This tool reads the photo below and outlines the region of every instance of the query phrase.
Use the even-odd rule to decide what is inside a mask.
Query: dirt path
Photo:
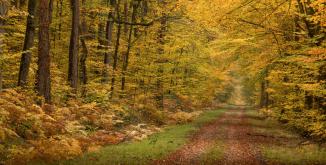
[[[220,164],[249,165],[259,165],[264,163],[257,148],[256,149],[257,143],[256,145],[257,140],[255,137],[249,136],[252,128],[248,125],[247,121],[247,117],[244,113],[244,110],[230,110],[232,111],[226,112],[228,117],[226,125],[227,130],[223,133],[227,136],[224,140],[225,145],[226,145],[225,149],[224,158],[218,163]]]
[[[253,165],[264,164],[260,157],[260,154],[258,150],[255,146],[256,141],[255,137],[249,135],[251,130],[250,125],[247,124],[247,117],[243,109],[239,107],[228,111],[222,116],[215,121],[203,126],[198,132],[193,135],[188,144],[161,160],[154,161],[153,164],[162,165],[197,165],[201,164],[201,155],[209,151],[214,146],[216,141],[222,141],[224,144],[224,157],[213,164],[242,165]]]

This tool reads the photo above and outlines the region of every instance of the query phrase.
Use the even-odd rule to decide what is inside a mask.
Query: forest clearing
[[[0,165],[53,164],[152,165],[187,165],[234,164],[239,165],[326,164],[326,0],[0,0]]]

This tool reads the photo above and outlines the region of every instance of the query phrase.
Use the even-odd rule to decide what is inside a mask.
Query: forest
[[[311,151],[317,155],[298,162],[280,162],[282,158],[263,158],[265,162],[256,162],[243,152],[248,164],[326,164],[326,117],[326,0],[320,0],[0,0],[0,164],[29,164],[40,163],[69,164],[79,159],[85,164],[97,164],[92,161],[98,160],[98,164],[172,164],[177,164],[175,159],[183,158],[179,148],[189,143],[186,135],[177,143],[166,139],[164,132],[170,133],[174,136],[196,129],[209,137],[218,137],[219,131],[214,129],[222,127],[224,119],[232,124],[226,134],[237,139],[241,153],[246,145],[263,146],[249,142],[242,142],[238,136],[249,136],[253,138],[270,138],[277,143],[279,134],[268,135],[252,132],[260,122],[276,121],[276,128],[283,128],[297,135],[299,148],[308,146]],[[116,155],[126,155],[127,150],[134,151],[127,143],[138,148],[148,141],[158,144],[161,136],[166,142],[163,146],[172,148],[156,154],[156,149],[137,153],[143,158],[147,153],[149,158],[130,161],[127,157],[115,158]],[[241,158],[217,158],[217,146],[211,155],[207,154],[205,159],[217,159],[203,164],[239,164]],[[229,142],[225,138],[218,140],[209,140],[203,143],[195,141],[201,138],[195,134],[190,146],[202,145],[209,149],[210,141],[215,144]],[[96,159],[88,154],[110,152],[112,157],[106,158],[97,155]],[[252,152],[262,153],[260,157],[264,157],[263,147],[253,147]],[[117,146],[123,148],[121,152],[112,148],[105,150],[107,146]],[[191,164],[188,155],[179,164]],[[237,122],[251,123],[251,127],[241,127]],[[215,128],[206,125],[213,120],[217,120]],[[237,155],[224,146],[226,154]],[[272,128],[267,126],[266,133],[273,133]]]

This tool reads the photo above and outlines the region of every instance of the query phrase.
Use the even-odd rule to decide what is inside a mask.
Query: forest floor
[[[237,108],[228,110],[219,118],[215,121],[203,126],[199,131],[194,134],[189,143],[171,154],[165,158],[156,161],[152,164],[164,164],[168,165],[177,164],[183,165],[212,164],[229,164],[246,165],[250,164],[254,165],[259,164],[264,164],[262,157],[257,144],[261,139],[257,136],[251,136],[253,127],[247,123],[250,116],[246,115],[245,108],[237,107]],[[220,149],[220,153],[216,153],[216,148],[214,153],[208,153],[213,150],[215,146]],[[223,142],[224,146],[217,146],[220,144],[216,144],[218,141]],[[224,150],[224,153],[221,151]]]
[[[255,110],[249,107],[241,106],[229,106],[223,110],[218,110],[206,112],[192,123],[170,127],[164,131],[139,142],[134,142],[110,146],[96,153],[88,154],[79,159],[58,164],[100,164],[113,165],[117,164],[134,165],[141,165],[145,164],[158,165],[253,165],[296,164],[326,164],[326,150],[324,146],[318,145],[291,132],[286,129],[275,120],[264,117]]]
[[[299,164],[326,164],[326,150],[325,146],[318,145],[306,139],[304,139],[292,132],[290,132],[274,120],[271,120],[260,115],[255,110],[251,110],[240,106],[227,110],[219,119],[204,126],[192,136],[190,141],[180,149],[159,160],[154,161],[152,164],[157,165],[250,165]]]
[[[127,142],[116,145],[110,145],[96,152],[86,154],[79,158],[73,160],[60,162],[54,164],[103,165],[202,165],[277,165],[282,164],[309,165],[326,164],[326,147],[315,143],[302,137],[286,128],[274,119],[267,117],[260,113],[252,107],[246,106],[240,106],[245,104],[241,95],[241,86],[236,86],[235,91],[231,99],[230,105],[222,106],[218,109],[203,112],[200,116],[193,121],[189,123],[165,127],[162,132],[156,133],[141,141]]]

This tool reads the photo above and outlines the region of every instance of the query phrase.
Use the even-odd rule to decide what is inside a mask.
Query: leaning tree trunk
[[[50,48],[49,31],[50,19],[49,0],[40,0],[39,3],[39,30],[38,57],[38,68],[36,78],[36,84],[35,88],[39,95],[44,97],[47,104],[51,102],[51,91],[50,70]]]
[[[73,89],[75,94],[77,93],[78,81],[78,65],[79,37],[79,27],[78,29],[79,23],[79,0],[71,0],[72,16],[72,24],[70,40],[69,53],[69,60],[68,79],[70,85]]]
[[[30,49],[33,47],[34,43],[35,26],[35,22],[36,8],[37,0],[29,0],[28,5],[28,11],[27,24],[26,28],[24,44],[23,51],[21,59],[20,68],[19,73],[18,86],[25,86],[27,83],[27,79],[28,77],[32,53]]]

